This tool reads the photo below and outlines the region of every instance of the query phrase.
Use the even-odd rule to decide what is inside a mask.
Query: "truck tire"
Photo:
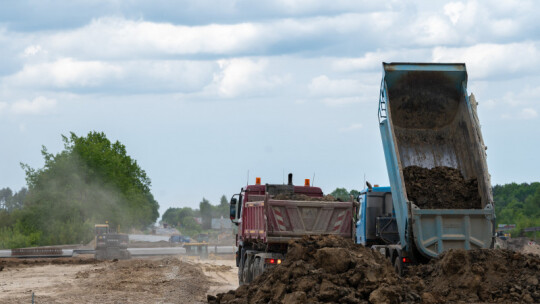
[[[395,272],[399,275],[397,276],[402,276],[403,274],[403,263],[402,263],[400,255],[397,255],[395,258],[393,263]]]
[[[239,285],[244,285],[244,267],[246,255],[245,253],[245,249],[242,248],[240,251],[239,265],[238,268],[238,275]]]
[[[249,266],[249,275],[250,283],[255,280],[256,276],[256,270],[255,266],[256,262],[256,259],[254,255],[253,256],[252,254],[251,259]]]
[[[246,256],[243,267],[243,280],[244,284],[247,284],[251,282],[252,280],[252,272],[251,274],[252,268],[252,260],[253,255],[249,254],[246,253]]]
[[[262,274],[264,270],[263,267],[262,259],[260,257],[256,257],[255,260],[253,269],[254,269],[253,281],[254,280],[258,277],[258,276]]]

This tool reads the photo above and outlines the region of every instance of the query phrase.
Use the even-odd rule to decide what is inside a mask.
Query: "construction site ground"
[[[91,255],[83,255],[74,258],[0,259],[0,303],[32,303],[32,293],[35,303],[197,303],[206,303],[207,295],[222,293],[238,287],[235,262],[232,256],[211,257],[205,260],[193,257],[177,256],[139,258],[130,260],[110,261],[95,261]]]
[[[398,278],[387,260],[372,250],[331,238],[325,239],[311,239],[295,242],[284,265],[266,273],[251,284],[238,288],[237,273],[234,256],[211,256],[203,261],[197,257],[173,256],[148,257],[116,261],[95,261],[91,255],[82,255],[74,258],[0,259],[0,303],[32,303],[32,293],[36,303],[205,303],[209,300],[214,303],[389,303],[409,302],[434,303],[458,302],[463,303],[524,302],[533,303],[540,299],[540,259],[540,247],[529,241],[517,239],[499,243],[500,249],[468,254],[459,251],[447,253],[441,261],[411,269],[411,273],[404,278]]]

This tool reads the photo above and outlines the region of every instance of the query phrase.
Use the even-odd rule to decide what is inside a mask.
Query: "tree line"
[[[183,234],[192,236],[205,230],[211,229],[212,218],[219,218],[223,217],[225,220],[229,220],[229,202],[224,194],[220,199],[219,205],[213,205],[204,197],[199,204],[199,209],[193,209],[189,207],[175,208],[168,208],[162,216],[162,222],[176,228]],[[201,223],[199,224],[194,218],[201,218]]]
[[[56,154],[49,153],[45,147],[41,150],[45,163],[43,168],[35,169],[25,164],[21,164],[25,172],[28,187],[14,193],[8,188],[2,189],[0,217],[0,248],[10,248],[61,244],[86,243],[93,238],[93,224],[109,222],[113,227],[120,227],[126,230],[133,228],[143,229],[157,221],[159,207],[150,190],[151,180],[139,166],[135,160],[128,156],[124,145],[117,141],[112,143],[103,133],[91,132],[86,136],[80,137],[73,133],[68,137],[63,135],[64,149]]]
[[[512,232],[512,236],[525,235],[531,237],[535,236],[533,232],[525,233],[522,232],[523,228],[532,227],[540,227],[540,182],[534,182],[532,183],[520,183],[522,184],[513,183],[502,185],[497,185],[493,187],[493,193],[496,215],[496,220],[498,224],[516,224],[516,228]]]

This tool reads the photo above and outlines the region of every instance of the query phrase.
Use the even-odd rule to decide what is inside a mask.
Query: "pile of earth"
[[[307,201],[336,201],[337,199],[331,195],[326,195],[322,197],[311,197],[304,194],[284,193],[280,193],[273,197],[274,200],[286,200]]]
[[[15,267],[31,267],[41,265],[71,265],[98,264],[104,262],[102,261],[94,259],[93,255],[88,255],[86,256],[73,257],[59,258],[0,258],[0,265],[2,268]]]
[[[540,255],[540,245],[526,237],[515,237],[510,238],[507,238],[506,241],[508,248],[515,251],[519,251],[523,253],[531,253],[535,254]]]
[[[290,242],[285,261],[280,265],[267,271],[250,284],[241,286],[237,290],[222,294],[218,294],[217,297],[208,296],[209,303],[358,303],[385,303],[420,300],[419,295],[407,297],[410,293],[405,289],[406,285],[399,285],[399,280],[392,267],[381,254],[349,240],[334,236],[310,236],[302,239]]]
[[[443,254],[440,258],[426,265],[422,265],[411,268],[408,275],[416,284],[424,285],[423,294],[424,302],[433,303],[463,302],[468,303],[540,303],[540,256],[499,249],[467,250],[451,250]]]
[[[208,296],[208,303],[453,303],[540,303],[540,257],[506,250],[450,250],[428,264],[410,267],[405,277],[398,277],[387,259],[377,252],[336,236],[310,236],[290,243],[284,264],[268,270],[249,285],[244,285],[235,290],[213,296]]]
[[[482,209],[482,204],[478,189],[478,183],[476,178],[466,180],[458,169],[441,166],[430,169],[416,166],[407,166],[403,171],[408,199],[413,202],[421,209]]]

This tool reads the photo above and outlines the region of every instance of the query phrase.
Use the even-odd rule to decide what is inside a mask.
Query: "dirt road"
[[[182,257],[158,257],[111,262],[111,261],[99,262],[90,257],[80,257],[67,259],[0,259],[0,303],[31,303],[33,292],[36,303],[199,303],[206,303],[206,295],[238,288],[234,260],[199,260]]]

